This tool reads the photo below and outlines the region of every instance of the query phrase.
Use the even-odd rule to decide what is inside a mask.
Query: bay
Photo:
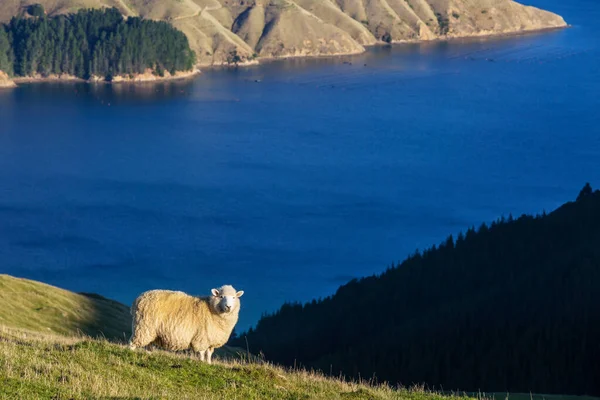
[[[27,84],[11,91],[0,91],[0,272],[43,281],[75,291],[95,292],[128,304],[145,289],[168,288],[201,295],[226,282],[246,291],[238,331],[255,323],[262,313],[276,310],[284,301],[306,301],[328,295],[350,279],[378,273],[415,251],[439,242],[449,235],[503,216],[549,211],[575,197],[585,182],[600,186],[600,26],[600,4],[593,0],[537,0],[529,3],[560,13],[572,25],[569,29],[509,37],[376,47],[359,56],[272,61],[250,68],[205,70],[196,80],[147,85]]]

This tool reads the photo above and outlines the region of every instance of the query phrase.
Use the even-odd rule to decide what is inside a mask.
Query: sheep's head
[[[219,313],[230,313],[239,310],[240,303],[239,299],[244,293],[244,291],[236,291],[231,285],[225,285],[218,289],[212,289],[212,293],[211,302],[215,310]]]

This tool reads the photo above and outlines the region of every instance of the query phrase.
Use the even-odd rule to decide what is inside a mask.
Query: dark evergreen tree
[[[450,237],[439,246],[414,255],[380,275],[352,281],[338,289],[335,296],[305,304],[286,304],[276,313],[262,318],[254,330],[241,335],[233,344],[244,347],[247,338],[252,353],[263,353],[268,360],[290,366],[296,364],[350,377],[376,376],[380,381],[405,384],[426,383],[428,387],[447,390],[528,392],[600,395],[600,228],[600,193],[587,184],[576,202],[568,203],[548,215],[504,219],[457,236],[456,242]]]
[[[592,195],[593,191],[591,186],[590,183],[586,183],[584,187],[580,192],[577,198],[577,200],[580,200],[585,197],[588,196]]]
[[[13,75],[12,55],[12,51],[8,34],[5,30],[4,27],[0,26],[0,70],[8,74],[9,75]]]
[[[44,7],[40,4],[32,4],[34,5],[30,5],[27,9],[27,11],[31,16],[36,17],[42,17],[46,14],[45,13]]]
[[[191,50],[186,36],[167,23],[133,18],[124,19],[117,9],[83,10],[71,15],[46,18],[44,12],[34,11],[30,8],[30,12],[40,13],[39,18],[13,18],[7,26],[3,26],[0,35],[0,62],[10,66],[15,75],[20,76],[67,74],[83,78],[94,76],[109,78],[116,75],[125,75],[143,73],[149,70],[162,75],[165,70],[173,73],[192,69],[195,62],[195,54]],[[11,47],[6,51],[6,39]],[[7,59],[2,58],[3,48]]]

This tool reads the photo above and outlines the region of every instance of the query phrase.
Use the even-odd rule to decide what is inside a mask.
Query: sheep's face
[[[239,309],[240,302],[239,298],[245,293],[241,291],[236,292],[232,286],[226,285],[218,289],[212,289],[213,301],[214,306],[216,310],[220,313],[230,313],[235,311]]]

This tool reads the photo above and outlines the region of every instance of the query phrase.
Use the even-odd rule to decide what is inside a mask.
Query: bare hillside
[[[3,0],[0,6],[0,21],[6,22],[13,16],[19,14],[30,4],[41,3],[50,15],[69,13],[81,8],[116,7],[125,15],[168,21],[187,35],[200,65],[225,64],[235,51],[244,60],[256,58],[352,54],[364,51],[364,46],[382,42],[424,41],[447,37],[484,36],[562,27],[567,26],[563,18],[553,13],[519,4],[511,0]]]

